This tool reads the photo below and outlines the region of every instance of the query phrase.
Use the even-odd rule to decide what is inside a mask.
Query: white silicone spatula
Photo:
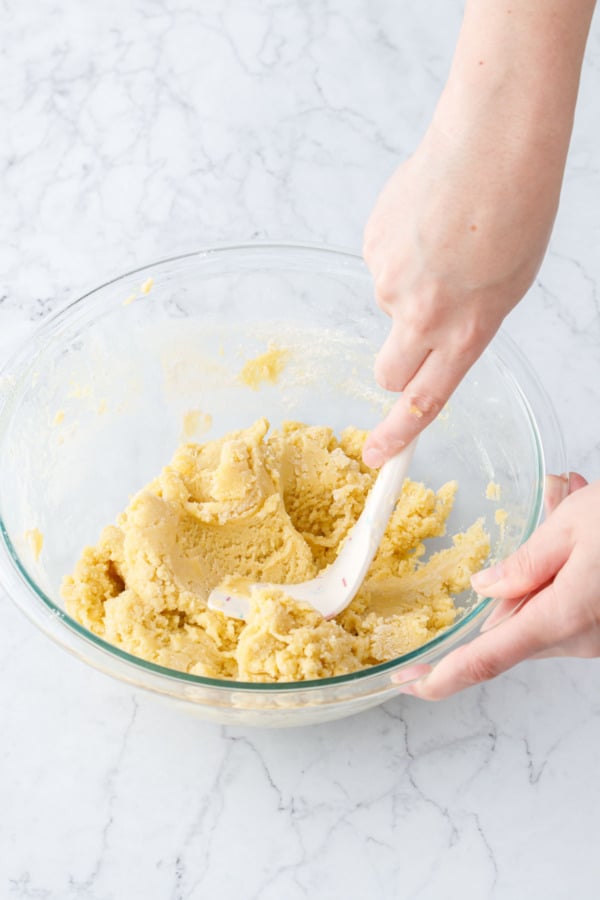
[[[349,605],[359,588],[377,551],[392,512],[401,493],[403,484],[408,472],[416,442],[416,438],[398,454],[383,465],[367,499],[362,513],[346,539],[340,552],[334,562],[313,579],[304,583],[282,585],[262,584],[251,585],[259,588],[272,587],[280,589],[294,599],[309,604],[327,619],[333,618]],[[249,597],[215,588],[209,595],[208,606],[235,618],[246,619],[250,608]]]

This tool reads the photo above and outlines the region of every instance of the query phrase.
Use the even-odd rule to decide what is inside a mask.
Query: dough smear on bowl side
[[[269,587],[254,590],[248,620],[238,621],[206,607],[210,590],[230,577],[251,581],[295,583],[310,579],[335,559],[343,540],[358,517],[377,474],[362,464],[361,451],[367,432],[348,427],[337,439],[331,429],[291,422],[269,433],[269,423],[263,418],[249,428],[203,444],[183,443],[158,477],[134,496],[115,524],[105,527],[96,546],[85,548],[74,572],[62,581],[67,611],[90,631],[131,654],[169,668],[213,678],[260,682],[299,681],[349,673],[399,656],[423,644],[454,622],[457,612],[453,597],[469,587],[471,574],[481,567],[489,553],[490,542],[481,519],[453,538],[452,546],[425,558],[427,538],[443,536],[458,487],[453,481],[435,491],[408,479],[376,556],[353,603],[334,620],[324,620],[316,611]]]

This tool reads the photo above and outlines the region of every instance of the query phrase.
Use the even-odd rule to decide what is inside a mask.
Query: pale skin
[[[365,229],[364,256],[373,275],[378,305],[391,317],[391,331],[376,360],[375,377],[384,388],[401,394],[387,417],[370,435],[363,452],[365,463],[378,467],[433,421],[458,384],[489,343],[505,317],[527,292],[543,260],[557,211],[576,102],[582,61],[594,6],[591,0],[467,0],[462,27],[448,80],[426,134],[414,154],[397,169],[380,196]],[[480,593],[499,598],[504,612],[528,598],[511,617],[447,656],[430,673],[427,666],[404,672],[402,678],[423,676],[400,689],[426,699],[440,699],[462,688],[491,678],[526,658],[544,655],[600,656],[600,483],[588,485],[580,475],[571,475],[568,498],[558,505],[568,486],[550,480],[547,493],[548,519],[521,549],[495,568],[475,575],[472,584]]]

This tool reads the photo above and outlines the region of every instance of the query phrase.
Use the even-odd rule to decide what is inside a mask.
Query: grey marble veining
[[[585,898],[597,895],[600,716],[600,669],[596,661],[554,660],[525,664],[495,682],[435,706],[400,697],[378,709],[331,725],[281,732],[217,727],[189,717],[86,668],[36,632],[1,594],[0,667],[0,897],[10,900],[181,900],[210,897],[264,900],[398,898]],[[65,0],[7,1],[0,10],[0,203],[0,356],[5,356],[45,316],[101,281],[137,265],[214,242],[265,238],[315,241],[360,248],[362,228],[379,189],[398,161],[419,141],[446,75],[461,14],[459,2],[340,2],[159,2],[83,4]],[[533,289],[506,324],[553,396],[568,442],[571,465],[600,478],[600,116],[600,31],[596,22],[590,39],[562,202],[550,250]]]

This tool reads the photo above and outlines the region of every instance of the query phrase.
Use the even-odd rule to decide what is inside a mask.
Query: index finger
[[[380,466],[416,437],[428,425],[435,419],[476,358],[475,355],[462,354],[454,357],[440,350],[433,349],[407,385],[387,416],[371,433],[365,443],[363,450],[363,459],[366,465],[375,468]]]

